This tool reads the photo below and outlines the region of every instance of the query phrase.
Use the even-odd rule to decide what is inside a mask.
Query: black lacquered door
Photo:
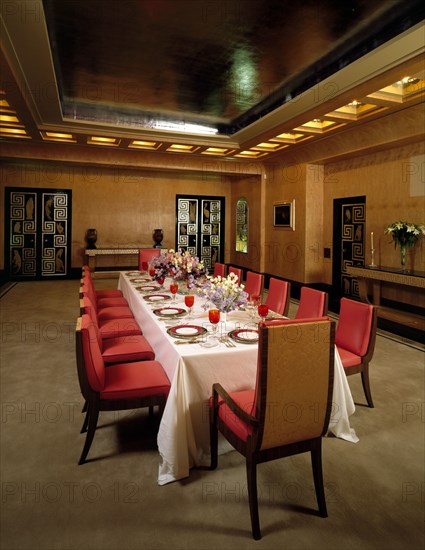
[[[62,277],[67,276],[71,266],[71,205],[72,191],[40,188],[14,188],[6,187],[5,192],[5,269],[11,279],[29,280],[33,279]]]
[[[177,195],[176,200],[176,249],[188,250],[193,255],[198,256],[210,272],[216,262],[224,262],[225,197]]]
[[[365,236],[366,214],[366,196],[334,199],[333,248],[333,288],[338,297],[359,297],[358,284],[356,278],[348,274],[347,269],[350,266],[363,266],[365,261]]]

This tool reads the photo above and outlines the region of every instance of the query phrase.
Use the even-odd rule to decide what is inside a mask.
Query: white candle
[[[371,248],[373,251],[374,247],[373,232],[371,232]]]

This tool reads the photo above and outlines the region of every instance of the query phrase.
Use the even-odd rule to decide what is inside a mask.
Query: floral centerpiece
[[[230,273],[227,277],[223,277],[219,276],[215,277],[207,277],[207,281],[199,291],[200,295],[206,298],[215,305],[218,310],[225,313],[232,311],[243,305],[247,302],[248,295],[244,290],[244,285],[237,285],[238,278],[234,273]]]
[[[407,246],[412,248],[415,246],[421,235],[425,235],[425,226],[403,221],[397,221],[388,226],[385,230],[385,234],[391,234],[396,249],[399,244],[401,257],[401,263],[403,267],[406,262]]]
[[[207,275],[207,270],[204,265],[197,256],[193,256],[187,251],[175,251],[172,248],[158,257],[153,259],[151,263],[155,270],[154,279],[163,279],[168,276],[185,281],[189,289],[194,287],[203,277]]]

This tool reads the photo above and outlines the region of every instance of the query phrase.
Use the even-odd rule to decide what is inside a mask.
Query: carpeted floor
[[[256,543],[251,537],[244,460],[236,451],[220,457],[217,471],[192,471],[188,479],[161,487],[156,483],[159,457],[156,448],[155,423],[150,423],[145,412],[102,413],[90,455],[91,461],[81,467],[77,465],[84,438],[80,433],[82,400],[76,375],[74,327],[78,312],[78,281],[17,283],[0,298],[1,320],[0,384],[1,388],[1,522],[0,549],[7,550],[223,549],[283,549],[418,550],[424,548],[424,351],[379,334],[371,367],[371,384],[376,408],[366,408],[359,375],[350,377],[349,381],[357,408],[350,420],[360,439],[357,445],[331,437],[324,440],[324,471],[329,518],[318,518],[308,454],[259,465],[258,480],[262,539]],[[115,285],[115,281],[101,280],[98,288]]]

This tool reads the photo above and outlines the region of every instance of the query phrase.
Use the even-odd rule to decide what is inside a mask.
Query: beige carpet
[[[366,407],[359,375],[348,379],[357,407],[350,421],[360,439],[357,445],[334,438],[324,439],[324,470],[329,518],[318,518],[308,454],[259,465],[260,518],[263,538],[256,543],[251,537],[244,460],[236,451],[220,457],[217,471],[192,471],[188,479],[161,487],[156,482],[159,458],[156,448],[155,424],[150,424],[144,412],[103,413],[89,456],[93,460],[82,466],[77,465],[84,438],[80,433],[82,401],[77,380],[73,330],[78,311],[78,281],[18,283],[1,297],[1,351],[0,355],[1,413],[1,550],[215,549],[380,549],[423,549],[424,542],[424,352],[418,349],[379,335],[371,368],[371,383],[375,406],[373,410]],[[101,280],[96,285],[114,285],[115,281]]]

